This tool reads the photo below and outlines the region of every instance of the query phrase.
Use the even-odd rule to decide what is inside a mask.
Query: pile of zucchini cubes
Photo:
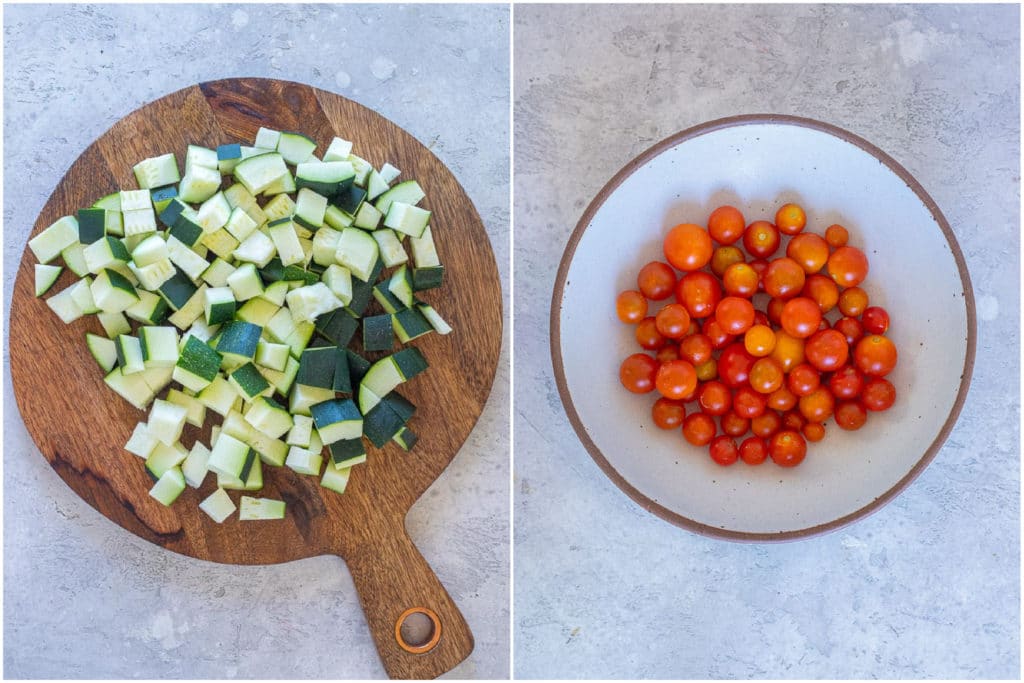
[[[174,153],[143,160],[133,168],[140,189],[109,194],[74,216],[64,216],[28,242],[35,257],[35,294],[41,298],[61,276],[59,260],[80,279],[45,301],[65,324],[89,314],[97,314],[106,336],[86,333],[86,342],[111,389],[149,417],[136,426],[124,449],[140,458],[155,482],[149,494],[169,507],[188,486],[199,488],[211,472],[218,488],[199,507],[219,524],[237,510],[227,490],[260,491],[264,466],[287,467],[302,475],[318,476],[323,487],[343,494],[353,467],[367,460],[363,436],[378,448],[392,440],[408,451],[418,439],[407,424],[417,408],[395,389],[428,368],[419,349],[406,345],[373,363],[349,347],[360,328],[363,352],[390,352],[429,332],[448,333],[452,330],[433,307],[417,299],[416,293],[442,285],[443,273],[432,236],[429,211],[417,206],[426,195],[414,179],[394,184],[401,171],[387,163],[379,170],[352,152],[352,143],[336,137],[320,158],[314,141],[301,134],[260,128],[253,146],[188,147],[182,176]],[[241,495],[239,520],[283,518],[285,501]],[[186,423],[202,428],[209,410],[223,417],[222,424],[214,426],[209,447],[197,440],[189,450],[180,441]],[[383,312],[367,314],[374,298]]]

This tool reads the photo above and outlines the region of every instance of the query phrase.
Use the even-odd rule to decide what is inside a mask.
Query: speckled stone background
[[[5,308],[26,238],[49,193],[76,157],[115,121],[146,102],[196,82],[232,76],[266,76],[300,81],[347,96],[382,113],[429,146],[453,170],[482,215],[494,248],[508,303],[509,219],[508,202],[509,13],[508,6],[223,5],[159,6],[22,6],[5,7],[5,201],[4,222]],[[175,555],[124,532],[77,498],[40,456],[24,429],[6,376],[4,383],[4,674],[16,678],[375,678],[385,676],[343,561],[328,556],[270,567],[227,567]],[[478,425],[453,463],[409,513],[408,531],[463,611],[476,637],[476,651],[449,675],[458,678],[503,678],[509,675],[509,582],[508,339],[493,392]]]
[[[571,678],[1018,678],[1019,662],[1019,10],[1017,6],[520,6],[514,8],[515,136],[515,673],[518,677]],[[741,545],[698,537],[647,514],[600,472],[569,426],[552,379],[548,331],[549,302],[561,251],[585,207],[609,178],[639,152],[674,132],[716,117],[773,111],[822,119],[861,135],[892,155],[915,175],[944,211],[963,249],[975,287],[979,337],[973,383],[959,423],[931,466],[896,501],[865,520],[821,538],[780,545]]]

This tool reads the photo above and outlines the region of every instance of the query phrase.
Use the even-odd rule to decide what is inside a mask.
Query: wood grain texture
[[[78,158],[51,196],[34,225],[33,236],[56,220],[117,189],[136,187],[131,165],[144,158],[174,150],[182,164],[187,143],[210,145],[252,140],[260,126],[309,133],[322,152],[335,134],[355,142],[355,151],[378,166],[388,160],[424,187],[440,256],[446,267],[444,288],[420,293],[442,313],[456,331],[446,336],[432,334],[415,341],[432,367],[404,386],[402,392],[419,407],[411,425],[421,439],[409,454],[392,443],[381,449],[370,447],[368,463],[356,467],[343,497],[321,488],[317,478],[297,475],[287,468],[264,467],[265,488],[258,495],[286,500],[289,514],[281,521],[213,523],[196,505],[216,488],[212,475],[199,490],[189,488],[170,509],[147,496],[151,482],[137,458],[122,449],[136,423],[147,418],[107,388],[83,341],[85,332],[104,334],[94,315],[65,326],[33,292],[33,255],[25,249],[14,288],[9,337],[12,378],[16,399],[27,428],[43,454],[66,483],[94,508],[132,533],[171,550],[202,559],[231,564],[271,564],[324,554],[339,554],[349,565],[387,674],[399,678],[432,678],[452,668],[472,652],[472,635],[457,607],[408,537],[403,523],[409,508],[446,467],[466,439],[484,407],[496,370],[502,334],[501,293],[495,261],[481,220],[457,180],[429,150],[402,129],[367,108],[336,95],[301,84],[263,79],[230,79],[191,86],[140,108],[114,125]],[[443,634],[436,648],[425,654],[405,653],[394,640],[395,619],[408,607],[429,607],[440,616]],[[200,437],[208,444],[210,426],[219,419],[212,412],[203,431],[187,426],[183,444]],[[60,292],[75,279],[66,270],[50,293]]]

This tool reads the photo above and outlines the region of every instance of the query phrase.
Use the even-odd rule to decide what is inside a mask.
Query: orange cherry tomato
[[[849,353],[849,347],[843,334],[835,329],[827,329],[816,332],[808,338],[805,344],[805,354],[809,363],[822,372],[830,372],[841,368],[847,361]]]
[[[766,396],[756,391],[749,386],[743,386],[738,389],[733,397],[732,406],[733,412],[739,417],[751,420],[759,417],[765,413],[767,409],[767,400]]]
[[[802,397],[811,394],[819,388],[821,381],[820,372],[809,364],[805,363],[801,363],[793,368],[788,374],[787,379],[787,388],[798,397]]]
[[[712,358],[713,348],[711,340],[707,335],[699,333],[689,335],[683,338],[679,345],[679,350],[680,356],[694,364],[695,366],[703,363]]]
[[[879,377],[873,377],[866,382],[863,388],[861,396],[861,400],[867,410],[878,412],[887,410],[895,403],[896,395],[896,391],[894,385],[886,379]]]
[[[784,467],[794,467],[800,464],[805,458],[807,448],[805,439],[800,433],[792,430],[785,430],[774,433],[769,442],[769,451],[771,459],[778,465]]]
[[[657,361],[649,355],[641,353],[636,353],[626,358],[620,366],[620,381],[627,390],[633,393],[647,393],[655,389],[655,378],[659,365]]]
[[[851,287],[859,285],[867,276],[869,267],[867,257],[861,250],[847,245],[836,249],[828,259],[827,264],[828,275],[841,287]]]
[[[692,318],[705,318],[712,315],[722,296],[721,288],[717,279],[713,275],[703,272],[691,272],[680,278],[676,287],[676,297],[678,302],[682,303],[686,307]]]
[[[750,300],[738,297],[728,296],[721,300],[715,310],[715,319],[725,332],[732,335],[739,335],[744,333],[753,326],[755,310]]]
[[[891,340],[881,335],[869,335],[862,338],[857,344],[854,350],[854,358],[855,364],[860,371],[866,375],[882,377],[888,374],[896,367],[898,356],[897,349]]]
[[[786,300],[798,295],[804,287],[806,276],[803,268],[793,259],[786,257],[782,257],[770,261],[763,278],[765,292],[775,298]]]
[[[731,245],[742,237],[746,223],[743,214],[733,206],[726,205],[716,208],[710,215],[708,221],[708,231],[714,240],[723,245]]]
[[[744,256],[741,250],[734,246],[719,246],[714,250],[711,261],[710,267],[712,272],[718,277],[722,277],[726,269],[733,264],[744,262]]]
[[[859,287],[854,286],[843,290],[839,297],[838,306],[842,315],[850,317],[857,318],[865,311],[869,304],[869,299],[867,293]]]
[[[804,210],[798,205],[794,203],[787,203],[778,209],[775,218],[775,223],[781,233],[788,235],[796,235],[802,231],[806,224],[806,216]]]
[[[719,416],[724,415],[729,412],[732,404],[732,395],[728,387],[720,381],[715,380],[706,382],[701,385],[697,395],[697,401],[702,411],[710,415]]]
[[[804,287],[802,291],[802,295],[813,300],[817,303],[823,314],[829,312],[837,305],[840,295],[838,287],[833,280],[824,275],[816,273],[807,277]]]
[[[826,228],[825,235],[825,239],[829,246],[835,249],[846,245],[848,240],[849,235],[847,229],[841,225],[837,224],[833,224]]]
[[[835,401],[833,396],[827,387],[821,386],[809,394],[803,396],[799,399],[798,406],[800,412],[808,421],[815,422],[824,422],[833,414]]]
[[[742,436],[749,431],[749,419],[737,415],[733,410],[720,417],[720,425],[723,433],[736,437]]]
[[[673,429],[681,427],[685,416],[685,402],[668,399],[664,397],[660,397],[654,404],[652,408],[652,417],[655,424],[662,429]]]
[[[650,316],[643,319],[635,328],[635,336],[637,341],[641,347],[647,350],[660,350],[668,343],[664,336],[660,334],[657,329],[655,317]]]
[[[774,410],[785,412],[793,409],[797,404],[798,400],[798,396],[791,391],[785,385],[768,395],[767,400],[767,406]]]
[[[633,324],[640,322],[646,316],[648,308],[648,302],[641,292],[633,290],[628,290],[620,293],[616,300],[616,310],[618,318],[624,323]]]
[[[800,431],[808,442],[819,442],[825,437],[825,428],[822,423],[806,422]]]
[[[672,228],[666,236],[663,245],[666,258],[671,265],[682,271],[695,271],[707,265],[711,259],[713,251],[713,246],[711,237],[705,229],[695,224],[680,224]]]
[[[723,288],[728,295],[750,298],[757,292],[760,281],[760,277],[751,264],[737,262],[731,265],[726,269],[723,275]]]
[[[741,443],[739,449],[740,459],[748,465],[758,465],[762,463],[767,459],[768,453],[768,449],[766,441],[759,437],[754,436],[746,439]]]
[[[828,243],[821,237],[813,233],[802,233],[793,237],[787,246],[786,255],[800,265],[806,274],[810,275],[819,272],[826,264],[830,256],[830,249]]]
[[[776,343],[776,335],[770,326],[763,324],[755,324],[745,333],[744,340],[744,346],[748,353],[759,358],[767,356],[774,350]]]
[[[790,372],[792,368],[805,361],[805,344],[804,339],[793,336],[782,330],[776,330],[776,344],[770,356],[779,362],[785,372]]]
[[[661,262],[653,261],[642,267],[638,274],[637,282],[639,291],[649,300],[663,300],[672,295],[676,284],[676,276],[671,267]]]
[[[728,466],[733,464],[739,459],[739,452],[738,447],[734,439],[728,435],[721,435],[714,438],[711,442],[709,448],[710,456],[713,461],[722,466]]]
[[[781,315],[781,324],[784,330],[792,336],[802,338],[810,337],[819,327],[822,321],[822,315],[819,306],[811,299],[804,297],[796,297],[786,302]]]
[[[756,391],[763,394],[771,394],[782,387],[785,379],[781,365],[773,359],[768,357],[763,357],[755,361],[749,373],[749,384]]]
[[[867,422],[867,412],[864,406],[858,401],[843,401],[838,404],[835,409],[835,421],[838,426],[844,430],[853,431],[861,428]]]
[[[766,221],[761,220],[751,223],[743,233],[743,244],[749,254],[757,258],[768,258],[776,252],[780,243],[780,235],[776,226]]]
[[[689,328],[691,318],[687,310],[683,305],[676,303],[665,305],[655,316],[656,326],[657,331],[666,338],[679,340],[685,336]]]
[[[686,360],[675,360],[661,364],[656,373],[655,385],[660,394],[667,398],[675,400],[686,400],[694,393],[698,382],[694,366]]]
[[[713,417],[702,412],[693,412],[685,417],[683,423],[682,432],[686,440],[693,445],[698,447],[708,445],[715,436],[717,429]]]

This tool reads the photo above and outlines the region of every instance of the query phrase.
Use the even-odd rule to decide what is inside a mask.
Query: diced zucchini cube
[[[105,233],[105,209],[88,208],[90,209],[80,209],[77,213],[79,229],[79,242],[86,245],[91,244],[102,238]]]
[[[65,249],[75,243],[79,242],[79,226],[76,218],[72,216],[63,216],[33,238],[29,240],[28,245],[39,262],[44,264],[56,258]]]
[[[221,331],[217,344],[216,349],[223,354],[229,354],[247,359],[254,358],[258,342],[262,333],[262,327],[245,321],[236,320],[225,324]]]
[[[240,505],[239,518],[242,521],[255,521],[262,520],[283,519],[285,515],[285,501],[260,498],[259,499],[247,496],[242,496]]]
[[[281,133],[276,130],[260,127],[255,138],[254,146],[258,148],[263,148],[269,150],[276,150],[280,139]]]
[[[289,397],[289,412],[293,415],[298,415],[311,416],[311,406],[327,401],[333,400],[335,396],[333,389],[307,386],[296,383],[292,385]]]
[[[172,262],[167,258],[162,259],[144,266],[139,266],[132,262],[128,262],[127,266],[137,279],[140,287],[146,290],[153,291],[157,291],[165,284],[174,277],[176,270]]]
[[[295,358],[289,355],[284,371],[277,371],[266,368],[261,368],[261,372],[264,376],[274,387],[277,392],[283,395],[288,395],[293,383],[298,370],[299,364]]]
[[[217,256],[223,259],[230,259],[241,244],[226,230],[222,228],[213,232],[204,234],[201,240],[201,244],[206,247]]]
[[[72,297],[76,285],[72,285],[46,300],[47,306],[52,309],[65,324],[69,324],[85,314]]]
[[[262,341],[258,342],[255,358],[255,363],[260,366],[280,372],[284,371],[289,357],[289,347],[284,344],[279,344]]]
[[[327,267],[335,263],[335,255],[341,234],[338,230],[326,226],[321,228],[315,233],[312,243],[312,258],[313,262],[321,266]]]
[[[229,381],[243,399],[247,402],[251,402],[259,396],[272,392],[269,382],[260,374],[253,363],[249,362],[241,366],[229,375]]]
[[[120,203],[119,210],[123,212],[133,210],[138,210],[151,208],[150,194],[147,188],[139,190],[122,190],[119,194],[119,199]]]
[[[123,367],[117,367],[104,378],[104,383],[139,410],[144,410],[155,395],[139,374],[123,375]]]
[[[328,205],[328,198],[306,187],[298,190],[294,214],[295,220],[303,224],[309,229],[314,230],[319,228],[323,225],[325,213]]]
[[[403,308],[407,308],[413,306],[413,287],[410,269],[403,263],[392,275],[388,283],[388,290],[403,304]]]
[[[251,216],[242,207],[236,207],[232,211],[224,228],[238,241],[242,242],[254,232],[258,226]]]
[[[387,401],[382,400],[366,413],[364,417],[365,436],[378,448],[382,447],[390,441],[404,426],[406,420],[392,408]]]
[[[292,419],[288,411],[271,398],[261,396],[254,400],[244,415],[247,422],[260,432],[275,439],[287,433],[292,428]]]
[[[168,321],[178,328],[183,330],[194,324],[198,320],[202,318],[204,313],[204,305],[206,292],[209,288],[206,283],[202,283],[195,291],[186,303],[168,318]]]
[[[182,201],[192,203],[200,203],[207,200],[218,192],[221,184],[221,174],[216,168],[210,168],[194,165],[187,169],[179,185],[179,195]]]
[[[313,421],[311,417],[300,415],[292,416],[293,424],[287,435],[286,443],[291,446],[296,446],[309,449],[311,436],[313,425]]]
[[[374,316],[368,316],[363,319],[363,346],[365,351],[383,351],[390,350],[394,343],[394,336],[392,324],[392,318],[390,314],[385,314]]]
[[[403,450],[410,451],[414,447],[418,440],[418,436],[406,425],[392,438]]]
[[[226,225],[232,212],[232,208],[222,192],[218,192],[203,202],[197,213],[197,222],[203,229],[204,233],[208,234],[216,232]]]
[[[299,371],[295,381],[301,385],[324,388],[332,388],[334,384],[334,377],[338,354],[338,348],[333,345],[304,350],[301,355]]]
[[[253,156],[243,160],[237,164],[233,172],[236,179],[254,196],[261,192],[288,173],[288,169],[282,156],[276,153],[268,153]]]
[[[351,153],[353,145],[353,143],[338,137],[334,137],[323,156],[323,161],[327,162],[334,161],[346,161]]]
[[[352,299],[352,284],[351,271],[346,267],[332,263],[327,267],[322,276],[322,280],[344,306],[348,305]]]
[[[344,439],[355,439],[361,436],[363,428],[363,418],[355,404],[351,399],[333,399],[310,406],[310,412],[316,426],[318,433],[325,444],[329,444]]]
[[[218,352],[199,339],[190,335],[181,351],[173,373],[173,379],[192,391],[202,392],[217,378],[222,357]],[[203,402],[207,407],[214,408],[210,404]]]
[[[138,338],[127,335],[119,335],[115,340],[115,347],[117,355],[118,364],[121,368],[124,374],[133,374],[142,372],[145,368],[141,345]]]
[[[218,165],[218,158],[215,150],[197,145],[188,144],[185,160],[185,166],[186,172],[195,167],[199,167],[216,170]]]
[[[361,437],[352,439],[342,440],[329,444],[329,450],[331,454],[332,467],[328,468],[336,470],[341,469],[348,469],[355,465],[365,463],[367,456],[364,443]]]
[[[158,439],[149,432],[148,426],[144,421],[136,424],[132,434],[129,439],[124,448],[129,452],[144,459],[148,459],[159,443]]]
[[[362,229],[371,231],[376,230],[380,223],[383,214],[372,204],[368,202],[363,202],[353,220],[353,226]]]
[[[430,221],[431,212],[415,206],[401,202],[395,201],[391,205],[387,212],[384,222],[384,226],[399,232],[415,237],[420,237]]]
[[[218,488],[214,493],[209,496],[200,503],[199,508],[218,524],[222,523],[235,512],[236,508],[230,497],[223,488]]]
[[[319,282],[309,286],[300,287],[289,292],[286,296],[287,305],[295,322],[311,322],[324,313],[340,308],[344,305],[324,283]]]
[[[256,297],[249,300],[236,311],[235,317],[239,320],[245,321],[265,328],[269,322],[282,308],[260,297]]]
[[[323,464],[323,459],[321,453],[314,453],[304,448],[293,446],[289,450],[285,465],[297,473],[307,475],[318,475]]]
[[[408,261],[408,256],[396,234],[393,230],[385,228],[377,230],[372,233],[373,238],[377,241],[379,249],[380,257],[386,267],[391,267],[403,264]]]
[[[167,400],[186,409],[186,423],[201,428],[204,424],[206,413],[206,407],[193,396],[188,395],[175,389],[169,389],[167,396]]]
[[[104,313],[100,312],[97,316],[108,338],[112,339],[116,338],[119,334],[129,334],[131,331],[131,327],[124,313]]]
[[[268,224],[268,229],[270,236],[282,265],[286,266],[304,262],[304,253],[292,222],[289,218],[283,218]]]
[[[168,236],[166,244],[168,253],[168,259],[194,282],[199,281],[210,264],[190,247],[172,235]]]
[[[187,458],[183,462],[181,467],[186,483],[193,488],[199,488],[204,480],[208,472],[208,463],[211,453],[210,449],[200,442],[196,441],[191,449]]]
[[[421,303],[416,306],[419,311],[435,330],[437,332],[442,335],[448,334],[453,330],[450,326],[433,307],[427,304]]]
[[[235,267],[225,260],[218,257],[202,273],[201,278],[212,287],[222,287],[227,286],[227,278],[234,272]]]
[[[87,277],[79,281],[70,287],[70,296],[72,300],[81,312],[86,315],[100,312],[92,297],[90,286],[92,279]]]
[[[290,288],[288,283],[284,281],[278,281],[266,285],[263,292],[259,297],[279,307],[283,306],[286,300],[286,296]]]
[[[131,284],[123,275],[109,268],[104,268],[93,281],[90,288],[94,303],[103,311],[110,313],[124,311],[140,298]]]
[[[209,325],[221,324],[232,320],[234,316],[236,303],[231,288],[227,287],[213,287],[206,290],[204,296],[204,306],[205,322]]]
[[[393,314],[393,323],[396,335],[403,344],[435,330],[419,310],[415,308],[411,308]]]
[[[285,341],[295,330],[295,324],[292,313],[286,308],[280,308],[271,318],[264,328],[269,339],[277,343],[285,343]]]
[[[276,253],[276,247],[270,237],[257,230],[251,233],[234,251],[232,255],[236,260],[253,263],[259,268],[265,267],[274,257]]]
[[[168,303],[169,307],[176,311],[188,304],[197,291],[197,286],[191,282],[185,274],[178,271],[172,265],[171,269],[173,273],[157,290],[161,297]]]
[[[444,266],[437,266],[425,268],[414,268],[412,271],[412,287],[413,291],[422,291],[440,287],[443,283],[444,271]]]
[[[53,285],[59,277],[64,268],[60,266],[45,265],[36,263],[34,266],[34,280],[35,286],[34,291],[36,297],[42,297]]]
[[[83,255],[88,272],[96,274],[105,268],[127,263],[130,257],[123,243],[117,238],[106,236],[83,248]]]
[[[326,468],[321,479],[321,486],[342,495],[347,487],[350,476],[351,468],[338,469],[332,466]]]
[[[378,259],[379,249],[377,243],[370,234],[356,228],[345,228],[340,235],[335,253],[335,261],[339,264],[345,266],[357,277],[365,282],[371,280],[371,274]]]
[[[218,169],[221,174],[226,174],[231,173],[242,157],[241,146],[239,143],[219,145],[216,150],[218,162]]]
[[[280,133],[277,150],[286,162],[294,165],[307,161],[316,149],[316,142],[304,134],[293,132],[285,131]]]
[[[375,170],[369,174],[366,188],[367,192],[366,199],[371,200],[375,199],[389,189],[389,184],[380,173]]]
[[[133,171],[140,188],[149,189],[170,185],[179,181],[180,177],[175,155],[171,153],[145,159],[134,166]]]
[[[156,399],[153,403],[147,424],[149,432],[163,444],[170,446],[177,442],[181,435],[187,416],[187,410],[183,407],[162,399]]]
[[[227,476],[239,478],[250,450],[249,445],[222,431],[213,447],[208,462],[208,470]]]
[[[122,212],[123,231],[125,236],[143,235],[156,232],[157,230],[155,213],[149,202],[147,192],[147,204],[145,208],[132,210],[127,210]]]
[[[197,398],[209,409],[223,416],[228,414],[239,395],[229,381],[223,375],[217,374],[208,385],[197,394]]]
[[[139,329],[139,336],[144,361],[151,367],[173,367],[179,359],[177,330],[173,327],[165,326],[144,326]]]
[[[150,497],[151,496],[166,506],[170,506],[180,495],[185,490],[185,480],[181,470],[177,468],[172,468],[163,474],[149,492]]]

